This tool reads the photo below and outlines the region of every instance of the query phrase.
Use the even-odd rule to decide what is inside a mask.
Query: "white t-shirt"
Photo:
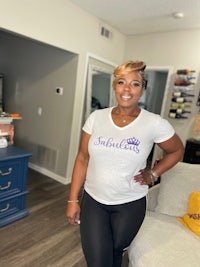
[[[152,148],[154,143],[159,143],[167,140],[173,136],[175,132],[173,128],[168,121],[155,114],[142,109],[138,117],[128,125],[124,127],[119,127],[113,122],[111,114],[112,108],[107,108],[105,109],[97,110],[90,114],[83,127],[83,131],[91,135],[88,147],[90,157],[86,175],[86,179],[84,187],[87,193],[97,201],[104,204],[112,205],[125,203],[139,199],[146,195],[148,191],[148,186],[136,183],[133,178],[142,169],[146,168],[146,161]]]

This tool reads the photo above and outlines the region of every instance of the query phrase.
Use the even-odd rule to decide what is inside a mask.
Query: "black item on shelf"
[[[199,94],[196,105],[199,106],[200,106],[200,91]]]
[[[185,152],[184,155],[183,162],[194,164],[200,164],[200,141],[193,139],[188,139],[186,142]]]

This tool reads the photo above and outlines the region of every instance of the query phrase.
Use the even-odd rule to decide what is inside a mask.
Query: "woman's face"
[[[134,71],[127,74],[121,76],[118,81],[115,88],[115,95],[119,106],[126,107],[133,107],[137,106],[139,100],[143,93],[142,83],[142,79],[139,73]]]

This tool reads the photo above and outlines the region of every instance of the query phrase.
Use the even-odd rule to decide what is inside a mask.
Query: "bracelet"
[[[78,203],[80,201],[78,200],[69,200],[66,202],[71,203]]]
[[[155,183],[158,179],[159,177],[159,176],[156,172],[151,169],[150,172],[150,173],[154,178]]]

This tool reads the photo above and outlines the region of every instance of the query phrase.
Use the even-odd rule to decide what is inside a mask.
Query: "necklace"
[[[140,110],[136,110],[134,114],[126,115],[120,115],[120,112],[118,108],[116,108],[114,112],[118,117],[118,118],[121,122],[121,123],[125,124],[132,121],[132,120],[138,116]]]

